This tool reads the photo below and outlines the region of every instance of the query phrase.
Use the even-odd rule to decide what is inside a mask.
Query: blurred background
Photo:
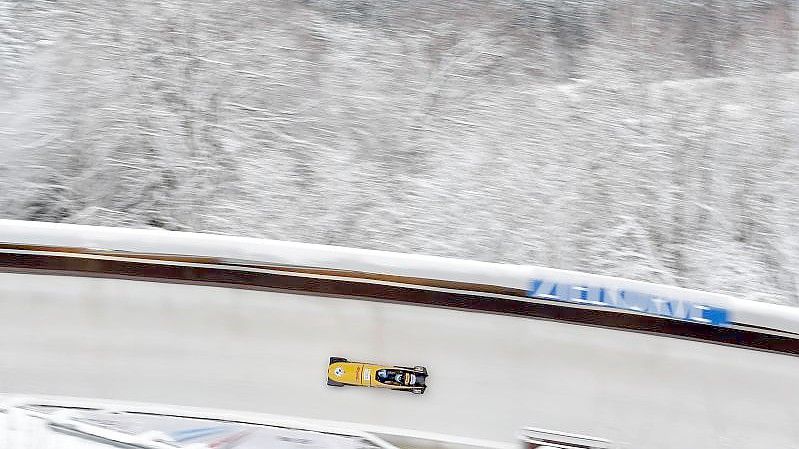
[[[25,1],[0,0],[0,218],[208,232],[565,268],[744,296],[751,299],[799,306],[799,2],[792,0],[608,1],[422,1],[290,0],[265,2],[241,0]]]

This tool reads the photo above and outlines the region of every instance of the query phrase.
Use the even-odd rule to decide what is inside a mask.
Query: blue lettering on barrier
[[[530,284],[529,297],[539,298],[604,306],[652,314],[683,320],[719,326],[725,326],[729,324],[729,312],[723,308],[695,303],[691,301],[660,297],[651,294],[621,289],[616,290],[582,285],[573,285],[538,279],[533,279]]]

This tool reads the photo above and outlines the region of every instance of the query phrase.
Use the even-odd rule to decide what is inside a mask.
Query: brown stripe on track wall
[[[374,280],[441,288],[526,297],[526,290],[516,289],[493,285],[433,279],[396,275],[317,267],[303,267],[233,260],[216,257],[160,254],[151,254],[112,250],[99,250],[69,247],[0,243],[0,250],[39,252],[66,253],[93,256],[103,256],[176,262],[212,264],[233,267],[251,268],[309,274]]]
[[[245,268],[194,266],[158,263],[152,259],[126,260],[112,257],[104,258],[76,257],[66,254],[47,254],[0,252],[0,271],[21,273],[67,275],[182,283],[341,297],[508,315],[667,336],[799,356],[799,339],[753,330],[711,326],[694,322],[675,320],[657,316],[620,312],[609,309],[576,307],[560,302],[531,302],[523,298],[501,298],[485,296],[473,291],[442,291],[426,289],[420,285],[390,285],[362,281],[366,276],[350,279],[335,279],[308,277],[309,270],[298,269],[304,276],[294,275],[284,266],[285,273],[270,273],[249,271]],[[318,270],[327,275],[336,270]],[[205,258],[185,257],[196,262]],[[123,253],[115,253],[119,256],[130,257]]]

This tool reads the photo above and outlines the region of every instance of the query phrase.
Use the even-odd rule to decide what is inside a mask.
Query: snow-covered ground
[[[799,53],[799,3],[792,1],[657,2],[625,1],[356,2],[349,0],[188,2],[137,0],[124,5],[103,1],[65,3],[0,1],[0,217],[137,227],[150,226],[564,268],[744,296],[750,299],[799,305]]]

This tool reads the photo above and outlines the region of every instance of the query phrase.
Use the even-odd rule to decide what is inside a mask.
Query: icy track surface
[[[208,287],[72,277],[0,274],[0,391],[10,393],[55,394],[235,409],[413,429],[512,443],[523,426],[534,426],[611,438],[621,448],[799,448],[799,358],[668,338],[510,317],[360,301]],[[430,372],[428,392],[422,396],[391,391],[325,386],[327,358],[335,355],[357,360],[427,366]]]

